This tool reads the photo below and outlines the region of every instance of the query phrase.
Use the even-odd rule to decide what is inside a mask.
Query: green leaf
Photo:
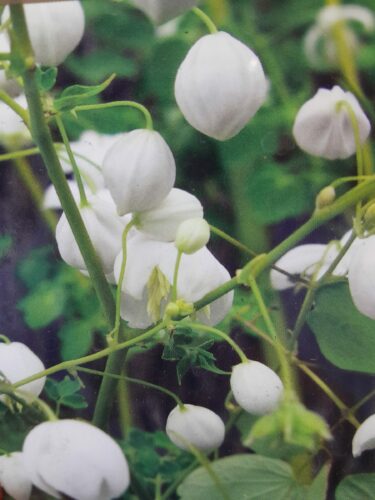
[[[291,467],[286,463],[278,460],[252,455],[234,455],[211,463],[211,467],[230,500],[263,500],[267,498],[274,500],[303,500],[306,489],[295,481]],[[182,500],[217,500],[223,498],[212,478],[204,468],[200,467],[187,477],[177,490]]]
[[[374,333],[375,321],[368,318],[360,313],[353,304],[347,283],[338,283],[334,285],[324,287],[319,290],[316,297],[316,305],[307,318],[308,324],[314,333],[323,355],[332,363],[341,369],[373,374],[375,370],[375,337]]]
[[[60,405],[76,409],[82,409],[87,408],[88,405],[83,395],[79,394],[80,389],[81,391],[81,386],[78,380],[66,376],[62,381],[57,381],[53,379],[48,378],[46,382],[45,389],[48,397]]]
[[[9,235],[0,235],[0,260],[6,257],[12,246],[13,240],[12,242],[12,237]]]
[[[327,462],[321,469],[318,474],[315,478],[312,483],[308,488],[306,500],[326,500],[327,494],[328,484],[328,480],[331,464]]]
[[[37,67],[36,74],[36,78],[38,87],[41,92],[47,92],[53,88],[56,82],[57,75],[58,69],[55,67],[51,67],[43,68]]]
[[[43,247],[32,251],[25,259],[18,264],[17,269],[17,274],[18,276],[26,286],[30,288],[49,277],[53,268],[51,260],[52,248],[50,247]]]
[[[18,451],[22,450],[23,443],[26,436],[32,428],[40,422],[36,417],[36,413],[30,409],[25,407],[23,408],[22,412],[16,412],[12,411],[0,402],[0,448],[8,452]]]
[[[113,74],[107,79],[99,85],[92,86],[76,85],[71,86],[65,89],[60,96],[54,102],[54,106],[57,111],[66,111],[70,110],[79,105],[84,103],[85,100],[89,98],[99,94],[109,86],[115,77],[116,75]]]
[[[117,54],[105,49],[102,49],[86,55],[84,57],[72,56],[67,60],[66,65],[70,71],[74,73],[78,77],[85,82],[96,84],[114,73],[119,77],[133,78],[137,74],[138,68],[136,63],[133,59],[127,58],[121,54]]]
[[[61,344],[60,352],[63,361],[81,357],[87,354],[92,344],[93,326],[89,321],[85,320],[72,320],[65,323],[59,331],[58,334]]]
[[[335,500],[374,500],[375,484],[375,473],[364,473],[360,474],[351,475],[347,476],[339,485],[336,490]]]
[[[17,308],[22,311],[26,323],[30,328],[35,329],[43,328],[61,316],[64,310],[67,297],[65,289],[51,282],[42,282],[37,286],[31,292],[18,303]]]

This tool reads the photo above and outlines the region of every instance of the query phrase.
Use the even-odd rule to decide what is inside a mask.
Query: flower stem
[[[216,26],[212,20],[204,11],[197,7],[194,7],[192,10],[193,13],[200,18],[207,27],[210,33],[213,34],[218,32],[218,30]]]
[[[88,105],[83,105],[77,106],[72,110],[75,112],[98,110],[106,109],[116,107],[131,107],[137,109],[142,112],[145,118],[146,122],[146,129],[153,130],[153,120],[151,114],[146,107],[139,103],[132,101],[112,101],[114,102]]]
[[[205,325],[198,323],[190,323],[190,322],[186,324],[192,328],[218,336],[225,340],[233,349],[238,355],[243,363],[247,363],[248,359],[246,355],[243,351],[233,339],[228,335],[220,330],[216,328]]]
[[[71,148],[70,143],[65,127],[61,118],[59,115],[55,115],[55,120],[58,128],[65,147],[68,155],[68,157],[73,169],[74,177],[78,185],[80,196],[80,206],[84,207],[89,205],[86,195],[80,171]]]
[[[163,387],[140,379],[133,378],[126,376],[117,375],[96,370],[85,368],[79,367],[75,367],[75,370],[90,374],[99,376],[104,377],[110,377],[118,380],[122,380],[124,379],[129,382],[135,384],[150,388],[156,390],[165,394],[172,398],[176,403],[180,407],[184,407],[183,403],[179,397],[174,393]]]
[[[29,115],[28,111],[21,106],[7,94],[4,90],[0,89],[0,100],[4,102],[6,104],[18,115],[19,115],[27,127],[30,128],[30,124]]]
[[[40,153],[38,148],[29,148],[31,149],[27,149],[3,154],[0,155],[0,162],[12,160],[20,158],[23,158],[28,156],[39,155]]]
[[[174,302],[177,300],[178,294],[178,275],[182,257],[183,253],[182,251],[178,250],[177,256],[175,264],[173,278],[173,282],[171,296],[171,301]]]

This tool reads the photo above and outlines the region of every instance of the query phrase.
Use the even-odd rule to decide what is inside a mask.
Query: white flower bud
[[[189,450],[189,445],[202,451],[209,451],[218,448],[223,442],[225,435],[225,426],[221,418],[214,412],[204,407],[189,404],[185,404],[183,408],[176,406],[171,412],[168,417],[166,425],[166,432],[168,436],[175,445],[184,450]]]
[[[188,122],[199,131],[218,140],[226,140],[236,135],[255,114],[263,102],[267,91],[267,82],[259,59],[247,46],[227,33],[223,32],[218,32],[203,37],[195,43],[182,63],[178,71],[175,84],[175,96],[179,107]]]
[[[5,377],[5,380],[13,384],[44,370],[45,368],[42,362],[25,344],[17,342],[13,342],[9,344],[0,343],[0,373],[2,377]],[[39,379],[20,387],[20,394],[23,399],[32,400],[34,396],[39,396],[43,389],[45,382],[45,376]],[[0,400],[4,400],[4,396],[1,396]],[[31,394],[29,399],[26,394]]]
[[[158,205],[168,194],[174,185],[176,173],[176,167],[173,155],[169,147],[158,132],[144,129],[138,129],[123,135],[106,154],[103,164],[103,173],[106,184],[112,195],[120,215],[132,212],[148,210]]]
[[[247,412],[256,415],[262,415],[273,412],[278,406],[283,395],[283,385],[281,380],[275,372],[265,365],[256,361],[250,361],[246,363],[241,363],[233,367],[230,382],[232,392],[237,403]]]
[[[364,421],[356,431],[352,443],[352,453],[354,457],[359,457],[365,450],[375,449],[375,414],[373,414]]]
[[[349,287],[353,302],[359,311],[370,318],[375,320],[375,236],[371,236],[367,238],[359,240],[352,252],[349,265],[349,271],[348,275]]]
[[[334,187],[330,186],[327,186],[321,190],[317,195],[315,203],[316,209],[320,210],[321,209],[331,205],[335,200],[336,198],[336,192]]]
[[[8,455],[0,456],[0,484],[8,494],[15,500],[28,500],[30,497],[32,488],[32,484],[25,469],[23,454],[19,452],[15,452]]]
[[[121,249],[124,226],[122,220],[113,210],[113,206],[102,199],[97,197],[89,199],[89,205],[79,209],[88,233],[106,274],[110,274],[112,272],[115,259]],[[80,270],[87,270],[85,263],[66,216],[63,212],[56,228],[56,239],[59,251],[62,258],[67,264]]]
[[[293,128],[294,137],[299,147],[310,154],[331,160],[348,158],[356,152],[356,147],[353,126],[347,110],[344,106],[338,107],[338,103],[344,101],[350,106],[354,113],[357,121],[361,143],[365,142],[369,135],[371,128],[370,123],[360,106],[355,96],[350,92],[345,92],[339,86],[335,86],[330,90],[321,88],[315,95],[303,105],[297,114]]]
[[[162,24],[180,15],[191,8],[196,5],[198,0],[132,0],[132,4],[142,10],[150,17],[155,24]]]
[[[48,421],[38,425],[27,435],[23,446],[24,462],[30,478],[33,484],[42,491],[57,498],[62,494],[78,500],[108,500],[118,497],[123,494],[128,487],[130,482],[128,465],[121,449],[111,437],[99,429],[85,422],[73,420]]]
[[[203,208],[199,200],[193,195],[181,189],[173,188],[160,204],[149,210],[141,212],[135,214],[134,218],[137,229],[143,232],[152,238],[162,241],[167,241],[171,242],[175,240],[177,231],[180,224],[184,221],[191,218],[203,218]]]
[[[204,247],[208,242],[210,238],[210,227],[206,220],[199,218],[195,218],[193,219],[189,219],[181,223],[178,229],[175,241],[175,245],[178,250],[186,254],[192,254]]]
[[[170,286],[160,303],[160,316],[162,316],[169,297],[170,288],[173,282],[173,277],[177,253],[177,249],[173,243],[162,242],[150,239],[135,230],[134,234],[129,234],[127,245],[127,262],[122,289],[123,295],[122,316],[133,328],[144,328],[152,324],[156,320],[149,315],[148,305],[151,294],[148,284],[152,273],[158,268]],[[229,273],[205,247],[191,255],[182,255],[178,276],[178,298],[188,303],[192,303],[200,299],[206,294],[230,279]],[[197,313],[198,320],[206,324],[213,325],[217,324],[224,318],[231,308],[234,294],[230,292],[210,304],[209,310],[202,310]],[[122,252],[116,259],[114,270],[115,277],[118,282],[122,261]]]
[[[60,2],[48,2],[33,4],[27,4],[24,6],[26,21],[31,42],[35,55],[36,62],[42,65],[49,66],[56,66],[62,63],[66,58],[76,47],[82,38],[85,24],[84,13],[81,4],[78,0],[72,0]]]
[[[5,145],[9,150],[18,149],[31,143],[31,136],[29,131],[25,124],[19,115],[12,110],[9,106],[2,101],[0,101],[0,142]],[[27,102],[24,94],[15,98],[15,102],[22,107],[26,109],[27,107]]]

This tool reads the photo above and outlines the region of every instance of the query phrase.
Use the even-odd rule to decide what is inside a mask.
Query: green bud
[[[316,209],[318,210],[326,207],[330,205],[335,201],[336,197],[336,193],[335,189],[331,186],[326,186],[326,187],[322,189],[319,193],[316,198]]]

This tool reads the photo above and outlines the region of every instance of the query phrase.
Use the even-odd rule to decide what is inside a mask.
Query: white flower
[[[108,500],[118,497],[123,494],[128,487],[130,482],[127,462],[120,448],[112,438],[99,429],[85,422],[73,420],[59,420],[61,421],[45,422],[35,427],[27,436],[23,445],[24,461],[30,478],[35,486],[44,492],[56,498],[61,498],[61,493],[77,500]]]
[[[368,8],[360,6],[359,5],[347,5],[332,5],[323,7],[319,12],[315,23],[307,33],[304,42],[305,53],[308,60],[313,66],[319,66],[325,62],[336,64],[338,58],[336,44],[333,36],[332,29],[337,23],[349,21],[353,21],[361,24],[364,29],[369,32],[374,30],[375,26],[375,16]],[[357,50],[359,43],[355,32],[345,24],[342,29],[347,43],[352,50]]]
[[[357,430],[353,438],[352,445],[352,453],[354,457],[360,456],[364,451],[369,450],[375,448],[375,414],[373,414],[364,421]]]
[[[55,187],[51,183],[51,185],[47,187],[44,193],[43,200],[43,208],[45,209],[58,210],[62,209],[60,200],[58,197]],[[67,180],[68,186],[76,202],[79,203],[80,197],[79,188],[77,182],[73,180]]]
[[[132,0],[132,4],[142,10],[150,17],[155,24],[162,24],[180,15],[195,6],[198,0]]]
[[[42,362],[25,344],[17,342],[11,342],[10,344],[0,343],[0,372],[1,378],[5,378],[5,380],[13,384],[44,370],[45,368]],[[43,377],[20,387],[20,396],[24,399],[28,399],[32,400],[34,396],[39,396],[43,389],[45,382],[45,377]],[[30,398],[26,397],[29,393]],[[2,395],[0,399],[4,399]]]
[[[267,91],[267,82],[259,59],[247,46],[227,33],[219,32],[202,37],[197,41],[187,54],[178,71],[175,84],[175,93],[177,104],[188,122],[199,131],[218,140],[224,140],[229,139],[237,134],[255,114],[263,102]]]
[[[103,163],[103,172],[106,184],[112,195],[120,215],[131,212],[148,210],[158,205],[168,194],[174,185],[176,173],[176,165],[170,148],[158,132],[144,129],[138,129],[121,136],[107,153]]]
[[[351,255],[349,266],[349,271],[348,275],[349,287],[353,302],[359,311],[366,316],[375,319],[375,236],[371,236],[367,238],[359,240]]]
[[[230,382],[232,392],[236,401],[243,409],[252,414],[257,415],[262,415],[273,412],[278,406],[283,395],[283,385],[281,380],[275,372],[265,365],[259,362],[250,360],[246,363],[241,363],[233,367]]]
[[[29,131],[21,117],[6,104],[2,101],[0,101],[0,142],[5,145],[9,149],[18,149],[31,143],[31,136]],[[27,106],[26,96],[23,94],[15,98],[15,102],[26,110]]]
[[[39,64],[47,66],[56,66],[62,63],[66,58],[76,47],[82,38],[85,24],[84,13],[81,4],[78,0],[70,0],[62,2],[48,2],[24,5],[26,21],[30,38],[36,61]],[[5,12],[4,18],[9,17],[9,12]]]
[[[173,273],[178,252],[173,243],[160,242],[150,239],[135,231],[133,235],[129,235],[127,246],[127,261],[122,290],[123,294],[122,317],[129,322],[130,326],[136,328],[146,328],[158,319],[152,316],[149,306],[155,289],[150,289],[150,279],[157,268],[162,273],[167,289],[163,299],[160,303],[159,317],[161,317],[169,297],[170,288],[173,282]],[[205,247],[192,255],[183,255],[181,261],[178,277],[178,298],[190,303],[195,302],[214,289],[230,279],[229,273]],[[210,304],[209,310],[202,310],[197,313],[198,320],[207,324],[214,325],[220,322],[230,310],[234,293],[230,292]],[[120,253],[115,262],[115,277],[118,281],[122,260],[122,253]]]
[[[164,198],[160,204],[149,210],[133,214],[137,229],[143,232],[152,238],[162,241],[175,241],[177,230],[182,221],[192,218],[203,218],[203,208],[199,200],[193,195],[181,189],[173,188],[168,195]]]
[[[179,225],[175,241],[175,245],[178,250],[186,254],[192,254],[204,247],[208,243],[210,236],[210,228],[208,223],[204,219],[198,218],[192,218],[194,219],[189,219],[183,222]]]
[[[122,235],[124,228],[124,224],[120,217],[114,212],[114,206],[97,196],[94,198],[89,198],[89,205],[80,208],[80,212],[91,240],[99,258],[103,266],[104,272],[109,275],[112,272],[115,259],[121,248],[122,242]],[[66,216],[63,212],[56,228],[56,239],[59,251],[62,258],[66,263],[73,267],[83,270],[87,270],[85,263]]]
[[[204,407],[189,404],[185,404],[183,408],[176,406],[169,414],[166,425],[166,433],[175,445],[184,450],[189,450],[189,445],[202,451],[209,451],[218,448],[223,442],[225,435],[225,426],[221,418],[214,412]]]
[[[337,108],[339,102],[344,101],[353,109],[358,125],[361,144],[365,142],[369,135],[371,128],[370,123],[360,106],[355,96],[350,92],[345,92],[339,86],[335,86],[330,90],[320,88],[315,95],[303,105],[297,114],[293,128],[293,135],[299,147],[310,154],[331,160],[348,158],[356,152],[356,147],[352,123],[347,110],[344,106]]]
[[[11,497],[15,500],[28,500],[30,497],[32,488],[32,484],[26,472],[25,467],[23,454],[19,452],[15,452],[8,455],[0,456],[0,484]]]

